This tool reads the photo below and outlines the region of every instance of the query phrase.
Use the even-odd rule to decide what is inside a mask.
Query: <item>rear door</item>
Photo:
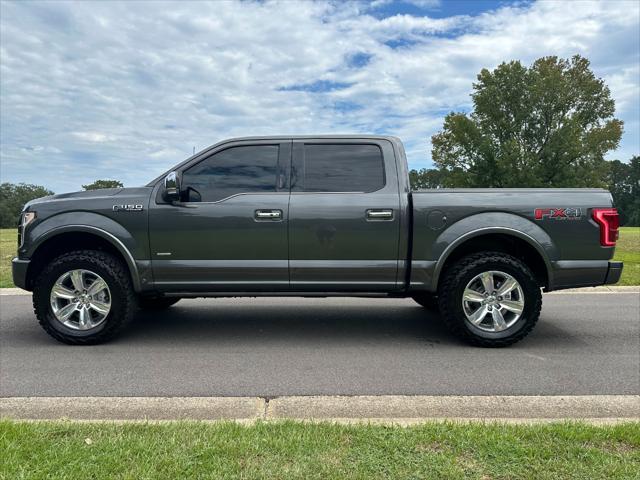
[[[291,141],[274,140],[257,142],[244,141],[227,144],[184,167],[181,172],[183,197],[181,202],[173,204],[164,202],[158,194],[150,210],[150,239],[154,280],[159,289],[167,291],[254,291],[285,290],[289,288],[287,230],[289,189],[288,182],[291,157]]]
[[[294,140],[291,179],[291,192],[289,210],[289,257],[291,289],[295,291],[313,290],[330,292],[347,291],[382,291],[395,289],[398,285],[398,266],[400,227],[400,203],[394,151],[391,142],[384,140],[325,139],[319,140]]]

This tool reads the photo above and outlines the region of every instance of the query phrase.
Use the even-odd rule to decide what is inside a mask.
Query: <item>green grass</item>
[[[12,279],[11,268],[11,259],[16,255],[17,247],[17,229],[0,229],[0,288],[10,287],[14,286]]]
[[[414,427],[320,424],[288,422],[254,424],[179,422],[154,424],[134,423],[16,422],[5,420],[0,422],[0,479],[57,479],[98,478],[136,479],[224,478],[261,479],[376,479],[380,478],[423,479],[435,478],[506,479],[637,479],[640,471],[640,422],[609,426],[591,426],[580,423],[525,425],[431,423]]]
[[[620,237],[617,243],[614,259],[620,261],[624,262],[623,274],[617,285],[640,285],[640,227],[622,227],[620,230]]]
[[[625,262],[622,278],[617,285],[640,285],[640,227],[622,227],[620,230],[620,238],[617,245],[614,259]],[[11,276],[11,260],[16,253],[17,235],[16,229],[0,229],[0,287],[14,287]]]

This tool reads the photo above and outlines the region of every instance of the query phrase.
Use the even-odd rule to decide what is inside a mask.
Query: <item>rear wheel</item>
[[[163,310],[168,308],[178,302],[181,298],[169,297],[138,297],[138,305],[140,309],[145,310]]]
[[[43,329],[50,335],[61,342],[69,344],[98,344],[113,338],[130,320],[135,310],[135,301],[132,285],[127,269],[118,258],[101,251],[83,250],[66,253],[56,258],[44,268],[35,281],[33,296],[34,311]]]
[[[439,304],[443,319],[451,331],[464,340],[474,345],[488,347],[499,347],[511,345],[522,339],[532,330],[539,318],[542,301],[541,290],[532,272],[521,260],[501,252],[482,252],[465,257],[446,271],[439,289]]]

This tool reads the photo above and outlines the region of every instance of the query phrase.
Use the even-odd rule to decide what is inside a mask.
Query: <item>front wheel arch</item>
[[[135,292],[140,291],[140,283],[136,264],[127,248],[115,237],[107,232],[95,227],[85,226],[78,226],[78,228],[63,227],[53,230],[40,240],[34,248],[26,277],[27,289],[32,290],[35,280],[42,270],[53,260],[62,254],[77,250],[92,250],[103,251],[117,258],[126,266]]]

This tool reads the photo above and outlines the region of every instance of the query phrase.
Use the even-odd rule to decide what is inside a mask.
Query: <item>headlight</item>
[[[36,218],[36,212],[26,212],[23,214],[22,225],[24,228]]]
[[[24,244],[25,234],[25,227],[30,223],[36,218],[36,212],[23,212],[18,230],[18,248],[22,248]]]

